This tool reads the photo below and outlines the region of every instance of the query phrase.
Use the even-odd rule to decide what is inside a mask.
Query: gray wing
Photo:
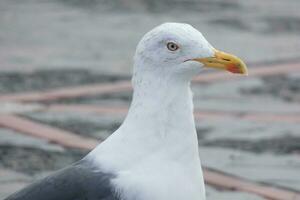
[[[13,194],[4,200],[119,200],[111,184],[111,180],[115,176],[112,174],[106,173],[96,170],[89,166],[86,161],[81,161],[71,166],[66,168],[65,168],[43,179],[32,184],[18,192]]]

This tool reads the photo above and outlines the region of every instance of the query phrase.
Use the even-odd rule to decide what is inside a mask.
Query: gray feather
[[[28,186],[20,191],[13,194],[4,200],[118,200],[121,198],[118,198],[111,183],[111,179],[114,178],[114,175],[109,173],[105,173],[94,168],[89,165],[88,161],[82,160],[53,174]]]

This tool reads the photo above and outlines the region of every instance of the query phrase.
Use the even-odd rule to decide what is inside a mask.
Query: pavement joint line
[[[228,111],[215,111],[209,110],[195,109],[194,115],[196,120],[213,119],[218,119],[227,117],[236,118],[243,120],[270,122],[283,122],[296,123],[300,123],[300,113],[282,113],[262,112],[248,111],[250,112]],[[53,104],[44,108],[44,111],[57,112],[70,112],[89,113],[104,114],[108,114],[127,115],[128,108],[124,106],[120,106],[116,107],[88,105],[78,104]]]
[[[216,111],[218,112],[212,111],[203,111],[199,111],[194,113],[196,120],[204,120],[208,118],[213,119],[217,119],[221,118],[230,117],[238,118],[242,120],[256,121],[259,122],[266,122],[273,123],[278,122],[299,123],[300,123],[300,113],[298,114],[293,114],[295,113],[290,114],[270,113],[265,113],[245,112],[241,113],[235,112],[228,112]]]
[[[63,130],[58,128],[33,121],[16,115],[10,114],[0,114],[0,127],[3,127],[11,129],[21,133],[48,140],[49,142],[53,142],[61,145],[66,147],[83,149],[88,150],[92,148],[96,147],[99,142],[92,139],[88,139],[68,131]]]
[[[28,102],[32,101],[37,102],[48,101],[62,99],[74,98],[84,96],[92,96],[104,94],[115,93],[132,90],[131,82],[129,81],[120,81],[112,83],[104,83],[94,84],[72,87],[64,87],[50,90],[46,91],[37,91],[20,93],[12,94],[6,94],[0,95],[0,101],[15,101]],[[290,63],[274,65],[261,66],[257,66],[249,70],[249,78],[282,74],[286,74],[296,72],[300,72],[300,63],[299,62],[295,63]],[[202,82],[206,83],[216,81],[229,81],[238,80],[242,78],[242,76],[226,73],[219,71],[214,71],[216,72],[206,73],[201,75],[194,78],[193,82],[198,83]]]
[[[261,66],[257,66],[252,68],[248,68],[248,77],[251,78],[261,77],[278,75],[283,74],[287,74],[295,72],[300,72],[300,62],[296,62],[298,63],[290,63],[274,65]],[[242,76],[244,75],[239,75],[228,73],[227,74],[221,71],[215,71],[214,73],[210,73],[203,75],[198,76],[194,78],[193,82],[198,83],[206,82],[208,83],[214,81],[229,81],[238,80],[246,77]]]
[[[74,133],[66,131],[47,125],[32,121],[16,115],[10,115],[0,115],[0,126],[12,129],[24,134],[33,135],[31,136],[42,138],[62,145],[66,147],[78,148],[88,150],[92,150],[100,142],[95,139],[86,138],[79,136]],[[251,193],[273,200],[300,200],[300,192],[291,190],[284,188],[275,187],[267,184],[263,184],[240,178],[240,177],[235,176],[211,169],[203,167],[204,178],[206,183],[210,185],[228,190],[234,190]]]
[[[130,91],[131,89],[131,85],[130,81],[119,81],[119,82],[84,85],[75,87],[64,87],[45,91],[37,92],[39,91],[33,92],[29,92],[12,94],[8,94],[0,95],[0,101],[11,101],[30,102],[32,101],[37,102],[48,101],[62,99],[74,98],[84,96],[92,96],[104,94],[120,92],[125,91]]]
[[[300,200],[300,192],[298,191],[292,191],[287,189],[274,186],[266,184],[255,182],[238,177],[230,174],[203,167],[204,175],[205,182],[208,184],[216,187],[225,189],[230,190],[236,190],[249,193],[253,193],[255,194],[271,200]]]

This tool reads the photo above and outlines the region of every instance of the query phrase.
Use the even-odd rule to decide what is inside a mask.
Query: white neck
[[[166,159],[184,163],[188,163],[196,167],[200,165],[199,159],[197,138],[193,115],[193,109],[192,94],[190,90],[190,82],[182,80],[176,80],[163,75],[164,79],[159,79],[162,75],[156,77],[152,74],[144,73],[140,79],[134,76],[134,90],[133,99],[127,116],[124,122],[116,132],[89,154],[102,163],[106,163],[108,168],[114,168],[118,170],[129,168],[148,156],[155,154],[161,154]]]

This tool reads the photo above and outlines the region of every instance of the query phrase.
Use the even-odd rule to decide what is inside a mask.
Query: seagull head
[[[140,74],[151,74],[158,78],[164,78],[175,77],[180,79],[189,80],[200,72],[204,68],[212,68],[229,71],[230,73],[247,74],[247,68],[243,61],[234,55],[223,52],[216,49],[205,39],[201,32],[200,32],[190,25],[181,23],[165,23],[156,27],[144,35],[137,47],[135,55],[135,59],[134,76],[140,76]]]

